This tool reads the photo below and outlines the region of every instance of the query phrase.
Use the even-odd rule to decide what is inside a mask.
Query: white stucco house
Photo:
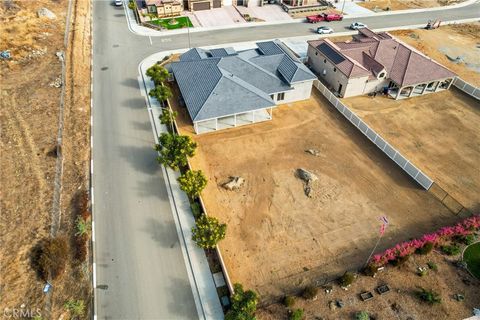
[[[366,28],[361,28],[351,41],[341,42],[333,42],[327,39],[308,41],[307,64],[318,74],[320,81],[327,83],[340,97],[349,97],[387,90],[389,95],[396,99],[407,98],[448,89],[453,82],[456,74],[420,52],[397,39],[386,32],[376,33]]]
[[[180,56],[180,61],[171,63],[169,67],[179,88],[196,133],[202,133],[239,126],[272,119],[273,109],[278,105],[310,98],[313,81],[318,78],[302,63],[295,56],[281,41],[258,42],[256,48],[242,51],[236,51],[232,48],[225,48],[206,50],[198,48],[193,48]]]

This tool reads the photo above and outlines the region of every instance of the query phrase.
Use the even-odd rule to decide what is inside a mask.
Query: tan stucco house
[[[145,0],[145,7],[148,14],[155,14],[160,18],[169,17],[173,17],[181,15],[183,10],[183,5],[181,1],[175,0]]]
[[[326,83],[341,97],[348,97],[388,90],[388,94],[396,99],[406,98],[448,89],[453,82],[456,74],[420,52],[395,38],[387,32],[376,33],[366,28],[361,28],[351,41],[341,42],[333,42],[327,39],[308,41],[307,63],[317,74],[320,80]]]

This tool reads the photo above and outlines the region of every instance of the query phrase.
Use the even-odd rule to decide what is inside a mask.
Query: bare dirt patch
[[[434,30],[411,30],[393,31],[391,33],[402,40],[456,73],[462,78],[473,85],[480,86],[480,64],[478,58],[480,54],[480,23],[474,23],[470,24],[465,24],[444,26]],[[458,56],[461,60],[455,60]]]
[[[450,5],[462,2],[464,0],[367,0],[369,1],[359,2],[359,5],[371,10],[385,11],[390,10],[417,9],[420,8],[429,8]]]
[[[2,95],[0,104],[2,128],[1,135],[1,228],[0,274],[2,280],[0,290],[2,296],[0,309],[18,307],[22,304],[31,309],[40,308],[44,318],[57,318],[64,313],[63,304],[68,299],[82,299],[88,305],[90,297],[89,270],[85,265],[73,263],[73,258],[67,266],[66,272],[53,283],[54,292],[50,297],[41,292],[45,283],[38,279],[30,264],[30,252],[39,240],[50,236],[52,222],[51,215],[54,185],[60,97],[61,93],[61,63],[55,52],[64,50],[64,35],[68,1],[39,0],[35,1],[3,1],[0,5],[0,41],[2,48],[10,50],[13,59],[0,62]],[[61,182],[63,187],[61,224],[57,230],[59,234],[72,235],[75,231],[71,220],[73,215],[72,198],[78,198],[78,193],[84,193],[88,186],[87,181],[89,145],[88,141],[90,86],[90,1],[72,1],[72,23],[69,47],[74,51],[65,53],[67,64],[65,107],[65,128],[62,147],[65,173]],[[56,15],[56,19],[37,18],[37,10],[46,7]]]
[[[387,214],[392,225],[382,246],[387,247],[401,240],[420,235],[457,219],[437,199],[417,186],[372,144],[343,119],[315,90],[311,99],[274,109],[272,121],[192,137],[199,143],[198,153],[191,161],[194,168],[204,170],[210,181],[202,195],[208,212],[228,224],[227,235],[221,244],[224,258],[232,280],[259,291],[265,301],[299,289],[315,280],[323,280],[344,271],[358,267],[364,263],[378,236],[379,216]],[[312,184],[312,198],[306,197],[303,182],[294,174],[298,168],[305,168],[320,178]],[[245,185],[238,191],[227,191],[221,186],[231,175],[245,178]],[[192,135],[193,129],[184,109],[180,109],[178,122],[181,132]],[[307,153],[307,149],[319,150],[318,157]]]
[[[480,172],[478,164],[480,160],[480,111],[478,102],[454,88],[450,90],[397,101],[382,97],[374,98],[363,96],[344,99],[345,103],[375,130],[437,183],[454,198],[467,208],[475,212],[480,209],[479,195],[480,191]]]
[[[322,317],[322,319],[352,319],[355,312],[364,310],[377,319],[464,319],[472,316],[472,310],[480,304],[480,282],[474,278],[463,269],[459,268],[454,265],[458,258],[451,258],[434,252],[426,256],[414,256],[404,265],[398,268],[388,266],[385,271],[378,274],[375,278],[360,276],[346,292],[337,285],[333,283],[333,291],[330,295],[320,289],[317,301],[307,301],[298,297],[293,308],[301,308],[305,310],[306,319],[315,319],[315,317]],[[287,310],[283,305],[275,304],[258,311],[257,318],[262,320],[287,319]],[[414,293],[416,286],[432,289],[440,294],[442,300],[441,304],[431,306],[418,300]],[[429,270],[426,276],[421,277],[416,274],[418,266],[426,267],[427,262],[432,262],[437,265],[438,271]],[[371,291],[374,296],[372,300],[363,302],[360,298],[359,294],[365,291]],[[345,307],[330,310],[329,301],[343,300]],[[391,291],[383,295],[379,295],[375,290],[379,285],[387,284]],[[462,294],[466,299],[460,302],[454,299],[454,294]]]

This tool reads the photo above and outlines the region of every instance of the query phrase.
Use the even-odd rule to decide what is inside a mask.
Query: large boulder
[[[231,191],[234,190],[238,189],[244,184],[245,180],[244,178],[237,176],[232,176],[228,178],[230,179],[227,183],[223,184],[223,187],[226,189]]]
[[[298,169],[297,170],[297,174],[299,178],[307,183],[307,184],[318,180],[318,177],[313,173],[305,169],[300,168]]]
[[[49,19],[56,19],[56,15],[53,12],[46,8],[41,8],[37,11],[37,15],[39,18],[44,17],[48,18]]]

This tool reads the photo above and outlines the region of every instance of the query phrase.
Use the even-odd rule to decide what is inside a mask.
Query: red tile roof
[[[320,47],[325,47],[325,44],[335,52],[326,52],[332,55],[337,54],[344,58],[342,61],[335,63],[337,68],[348,77],[352,77],[377,76],[379,72],[385,69],[389,78],[400,86],[410,85],[429,82],[437,80],[457,76],[453,72],[409,46],[385,32],[381,33],[376,33],[366,28],[362,28],[358,30],[359,34],[353,36],[353,40],[348,42],[332,42],[328,39],[309,41],[309,45],[321,51]],[[327,60],[329,57],[327,53]]]

